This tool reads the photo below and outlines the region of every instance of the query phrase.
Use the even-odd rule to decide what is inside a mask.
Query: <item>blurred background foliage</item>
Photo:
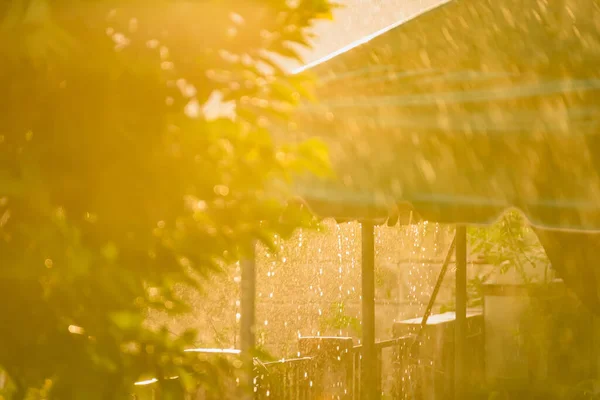
[[[471,252],[478,256],[479,261],[491,265],[495,269],[469,279],[468,286],[470,306],[475,307],[483,306],[483,285],[489,282],[493,275],[510,273],[516,281],[526,285],[538,283],[546,284],[552,281],[555,277],[549,260],[541,243],[523,215],[519,211],[511,210],[505,213],[496,223],[488,227],[471,227],[468,231],[468,236]]]
[[[299,58],[297,49],[310,44],[310,27],[318,20],[330,17],[333,5],[327,0],[209,0],[197,1],[79,0],[13,0],[0,2],[0,91],[0,249],[0,289],[3,299],[0,309],[0,367],[11,381],[5,398],[125,399],[137,378],[179,376],[176,390],[189,390],[199,381],[218,385],[214,364],[181,355],[184,348],[193,344],[193,331],[175,338],[165,329],[150,329],[142,323],[148,308],[175,313],[187,310],[172,288],[177,282],[195,286],[200,279],[241,258],[256,238],[269,246],[275,234],[286,238],[296,227],[313,225],[310,215],[301,208],[287,207],[286,181],[296,172],[329,173],[326,147],[315,141],[292,146],[277,146],[271,139],[270,126],[281,122],[300,100],[310,94],[310,85],[302,75],[286,75],[278,60]]]

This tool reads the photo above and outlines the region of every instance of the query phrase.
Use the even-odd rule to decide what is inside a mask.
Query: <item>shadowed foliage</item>
[[[327,172],[326,149],[315,141],[289,146],[274,145],[268,132],[273,121],[285,118],[306,91],[305,77],[286,75],[276,60],[298,57],[297,48],[309,45],[308,29],[316,20],[330,15],[331,4],[327,0],[274,1],[268,0],[186,1],[80,1],[13,0],[0,4],[0,51],[3,61],[0,71],[0,231],[0,290],[4,300],[0,309],[0,368],[6,371],[11,383],[7,397],[18,399],[28,395],[65,399],[116,399],[126,396],[136,378],[181,376],[178,384],[189,390],[197,381],[214,382],[213,364],[182,356],[181,350],[193,343],[192,331],[174,340],[165,330],[153,331],[142,325],[148,307],[175,312],[186,310],[172,290],[176,282],[192,284],[224,263],[238,260],[256,238],[269,244],[274,234],[286,236],[296,227],[311,224],[311,217],[300,208],[286,207],[286,181],[297,171]]]

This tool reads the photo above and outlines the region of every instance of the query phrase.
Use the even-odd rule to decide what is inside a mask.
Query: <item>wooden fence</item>
[[[266,362],[255,360],[253,396],[255,400],[360,400],[361,395],[362,359],[363,345],[355,345],[352,338],[336,337],[301,337],[298,344],[299,352],[297,358]],[[445,315],[433,316],[422,336],[411,332],[420,325],[418,320],[403,321],[394,329],[400,337],[376,342],[377,360],[377,369],[376,373],[378,390],[383,400],[442,400],[452,393],[454,359],[453,354],[453,319]],[[474,377],[483,370],[483,338],[481,313],[469,315],[469,341],[471,348],[469,363],[470,376]],[[135,400],[163,400],[153,382],[137,392]],[[181,400],[209,400],[208,394],[197,393],[193,395],[182,395]],[[224,393],[218,398],[226,398]]]

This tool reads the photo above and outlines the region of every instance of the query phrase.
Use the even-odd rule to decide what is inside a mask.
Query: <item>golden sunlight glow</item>
[[[157,380],[159,379],[153,378],[148,380],[137,382],[133,385],[139,386],[142,386],[151,384],[159,381]]]

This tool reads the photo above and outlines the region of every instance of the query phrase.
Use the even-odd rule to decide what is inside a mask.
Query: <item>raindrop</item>
[[[190,118],[194,118],[194,119],[199,117],[201,109],[197,99],[193,98],[188,102],[184,108],[184,114]]]
[[[161,63],[161,68],[164,70],[171,70],[175,67],[174,66],[173,62],[167,61],[165,61]]]
[[[154,39],[153,39],[146,41],[146,46],[151,49],[155,49],[158,48],[159,44],[160,44],[158,40]]]

